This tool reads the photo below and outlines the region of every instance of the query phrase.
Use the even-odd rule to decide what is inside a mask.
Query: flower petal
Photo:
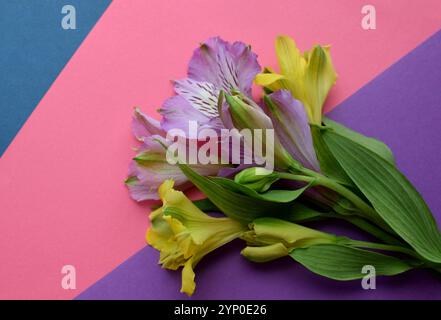
[[[306,64],[306,61],[303,56],[302,56],[293,39],[287,36],[278,36],[276,39],[276,45],[275,43],[277,57],[281,72],[284,75],[288,78],[294,80],[299,79],[303,75]]]
[[[160,126],[160,122],[148,116],[142,112],[139,108],[135,108],[132,123],[132,131],[136,138],[141,141],[145,138],[152,135],[163,135],[164,133]]]
[[[245,94],[250,95],[252,82],[256,74],[260,71],[260,67],[257,61],[257,56],[252,52],[250,47],[240,42],[236,42],[232,45],[218,37],[214,37],[209,39],[198,48],[194,52],[189,64],[188,74],[189,78],[199,81],[208,82],[214,84],[217,89],[222,89],[230,93],[232,89],[238,90]]]
[[[182,187],[187,181],[186,177],[185,177],[177,166],[168,164],[165,160],[165,154],[163,157],[165,161],[161,161],[157,154],[150,153],[151,159],[149,160],[144,160],[132,161],[129,166],[129,177],[126,181],[126,184],[133,199],[137,201],[152,200],[159,200],[158,189],[164,179],[171,178],[175,179],[177,187]],[[157,156],[157,160],[153,158]]]
[[[182,270],[182,284],[180,292],[185,293],[189,296],[192,296],[195,290],[196,285],[194,280],[195,276],[195,274],[193,270],[193,264],[192,259],[189,259],[185,264]]]
[[[266,106],[269,114],[274,124],[276,134],[284,148],[298,161],[305,166],[313,170],[319,171],[319,166],[313,145],[312,137],[305,110],[301,102],[293,98],[290,92],[286,90],[280,90],[265,97]]]
[[[166,151],[162,145],[157,142],[156,143],[150,139],[146,139],[143,146],[138,154],[129,165],[129,172],[126,184],[130,192],[131,197],[136,201],[153,200],[159,200],[158,189],[165,179],[173,179],[177,188],[183,190],[191,186],[188,180],[177,165],[168,163],[166,157]],[[200,165],[196,164],[190,167],[200,174],[205,176],[212,175],[216,175],[223,166],[219,164]]]
[[[276,73],[261,73],[256,76],[255,81],[256,84],[262,86],[266,87],[271,90],[274,91],[284,88],[282,80],[286,79],[285,78],[284,76]]]
[[[230,52],[231,52],[237,68],[237,72],[239,83],[239,88],[244,94],[251,95],[251,86],[255,77],[261,70],[261,68],[257,60],[257,55],[251,51],[251,47],[242,42],[234,42],[230,48]]]
[[[176,129],[180,129],[187,133],[189,129],[189,121],[196,121],[198,124],[200,129],[204,127],[215,128],[223,127],[219,118],[215,118],[209,117],[197,109],[193,107],[189,101],[182,96],[177,95],[170,98],[165,101],[162,107],[159,111],[162,115],[161,126],[165,131]]]
[[[207,82],[196,81],[191,79],[184,79],[175,81],[175,90],[177,94],[185,98],[194,108],[202,113],[206,116],[210,118],[217,117],[219,116],[218,109],[217,105],[218,101],[219,90],[212,84]]]
[[[322,108],[325,101],[330,90],[334,84],[337,78],[337,76],[330,56],[329,47],[316,46],[309,55],[308,63],[306,68],[304,84],[305,88],[305,93],[310,106],[311,106],[312,116],[312,122],[316,124],[321,124]]]

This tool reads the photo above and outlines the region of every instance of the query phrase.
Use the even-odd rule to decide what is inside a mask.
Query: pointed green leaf
[[[319,161],[321,171],[327,176],[347,186],[352,186],[353,184],[351,180],[337,161],[328,148],[324,142],[322,137],[323,131],[319,127],[315,126],[311,126],[311,130],[313,139],[314,147],[316,151],[317,157]]]
[[[311,208],[306,205],[296,201],[296,202],[292,203],[287,210],[276,215],[278,218],[296,223],[307,222],[319,220],[325,217],[324,213]]]
[[[280,209],[279,204],[250,197],[226,188],[215,181],[209,178],[200,175],[193,170],[187,165],[183,164],[179,164],[182,171],[191,182],[202,192],[207,196],[210,201],[226,215],[234,219],[247,223],[252,221],[259,217],[267,215],[268,216]]]
[[[393,164],[395,163],[394,157],[392,152],[388,146],[384,143],[376,139],[367,137],[345,126],[324,116],[323,121],[326,126],[333,129],[337,133],[361,145],[382,157],[389,162]]]
[[[325,142],[337,160],[386,223],[421,255],[425,258],[436,263],[441,263],[441,236],[436,223],[427,205],[421,196],[407,179],[389,162],[370,150],[355,142],[334,132],[326,131],[323,136]]]
[[[316,221],[330,216],[311,208],[306,205],[299,202],[294,202],[285,207],[281,208],[277,212],[273,212],[272,216],[288,221],[298,223]],[[194,204],[201,210],[205,212],[221,212],[221,210],[217,207],[207,198],[193,201]]]
[[[410,265],[400,259],[375,252],[360,249],[336,244],[321,244],[305,248],[299,248],[291,251],[290,256],[295,260],[311,271],[322,276],[341,281],[359,279],[365,277],[367,273],[362,273],[363,267],[369,265],[374,266],[376,275],[395,275],[413,269]]]

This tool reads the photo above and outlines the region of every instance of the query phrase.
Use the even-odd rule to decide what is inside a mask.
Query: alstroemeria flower
[[[209,39],[196,49],[189,63],[188,78],[174,82],[174,87],[177,95],[170,98],[165,102],[160,111],[163,116],[161,123],[162,128],[166,130],[178,128],[187,131],[189,120],[197,121],[201,129],[205,128],[222,129],[224,125],[219,117],[218,106],[218,99],[220,90],[227,92],[238,91],[247,96],[251,96],[251,88],[253,80],[260,70],[256,54],[252,52],[250,47],[241,42],[228,43],[217,36]]]
[[[241,236],[247,229],[247,227],[236,221],[229,218],[216,218],[209,216],[196,207],[182,192],[173,189],[173,180],[167,180],[159,187],[159,192],[163,206],[150,214],[151,226],[148,230],[146,236],[147,242],[156,249],[160,251],[160,258],[159,263],[165,268],[173,270],[183,267],[182,272],[182,284],[181,291],[191,296],[195,289],[195,277],[194,268],[199,261],[207,254],[225,244]]]
[[[323,105],[331,88],[335,83],[337,76],[331,59],[329,46],[323,47],[319,45],[301,54],[294,41],[289,36],[279,36],[276,40],[276,52],[281,73],[277,73],[267,67],[264,72],[256,76],[255,82],[271,91],[276,91],[280,89],[286,89],[290,91],[294,97],[302,102],[306,110],[309,120],[311,123],[320,125]]]
[[[159,199],[158,189],[164,180],[171,179],[175,180],[175,185],[182,190],[191,186],[187,179],[178,166],[167,162],[165,148],[169,143],[165,138],[166,133],[160,126],[158,121],[149,117],[136,108],[134,114],[132,125],[132,131],[135,136],[142,144],[136,156],[129,165],[129,172],[126,184],[130,192],[131,197],[137,201],[141,201],[153,199]],[[202,175],[216,175],[223,166],[219,164],[197,165],[191,165],[192,169]]]
[[[283,147],[291,154],[293,158],[300,162],[303,166],[319,172],[320,168],[313,144],[313,140],[305,109],[300,101],[293,98],[290,92],[286,90],[279,90],[265,97],[265,104],[269,115],[273,123],[275,131]]]
[[[167,130],[178,129],[188,132],[189,121],[197,121],[199,130],[206,128],[211,128],[217,130],[230,126],[221,120],[218,110],[218,97],[221,90],[226,92],[239,91],[250,97],[253,79],[260,70],[256,55],[251,51],[250,47],[241,42],[228,43],[216,37],[209,39],[195,51],[189,63],[188,78],[174,82],[174,87],[177,94],[165,101],[160,111],[163,117],[161,122],[151,118],[136,109],[132,125],[133,133],[143,144],[134,160],[129,166],[129,176],[126,182],[132,197],[138,201],[150,199],[158,199],[157,189],[164,179],[171,178],[175,180],[175,185],[182,189],[190,185],[178,166],[170,165],[166,160],[166,152],[163,146],[167,144],[165,139]],[[216,175],[225,165],[192,165],[193,169],[202,175]]]

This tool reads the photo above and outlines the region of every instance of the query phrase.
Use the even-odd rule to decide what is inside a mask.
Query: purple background
[[[441,150],[440,131],[438,127],[441,123],[441,32],[439,32],[377,77],[336,108],[329,116],[364,134],[381,139],[389,145],[394,152],[399,167],[422,194],[439,223],[441,222]],[[310,272],[289,258],[265,264],[255,264],[247,261],[238,254],[244,243],[237,241],[214,252],[200,262],[196,269],[196,291],[192,299],[441,299],[441,279],[425,270],[412,271],[395,277],[377,277],[377,290],[362,290],[360,281],[342,282],[325,279]],[[148,246],[130,258],[113,271],[77,297],[77,299],[185,299],[185,295],[179,293],[181,273],[164,270],[157,265],[158,252]],[[343,229],[350,235],[362,237],[348,226],[333,225],[325,228],[337,232]]]

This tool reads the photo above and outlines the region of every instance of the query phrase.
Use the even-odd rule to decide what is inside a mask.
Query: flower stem
[[[382,227],[384,229],[388,231],[392,231],[390,228],[383,220],[373,208],[357,195],[350,190],[344,186],[325,176],[312,170],[305,168],[299,168],[301,175],[296,174],[292,173],[288,173],[280,172],[279,174],[280,178],[290,180],[310,182],[314,185],[319,185],[327,188],[332,190],[336,192],[350,201],[359,209],[362,216]]]
[[[361,217],[340,215],[336,213],[337,214],[327,214],[326,217],[341,219],[346,221],[352,224],[362,230],[370,234],[379,240],[391,245],[403,246],[406,244],[394,237],[382,229],[376,226],[362,218]]]
[[[389,251],[402,253],[413,257],[421,261],[421,257],[413,250],[412,249],[399,246],[383,244],[369,242],[354,240],[350,240],[346,243],[349,245],[357,247],[375,249]]]

